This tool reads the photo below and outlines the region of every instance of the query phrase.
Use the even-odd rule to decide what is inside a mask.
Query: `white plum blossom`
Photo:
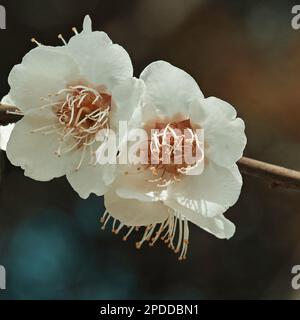
[[[4,151],[6,151],[8,141],[10,137],[12,131],[14,127],[14,124],[9,124],[5,126],[0,126],[0,149]]]
[[[119,233],[124,227],[128,227],[124,240],[138,227],[145,227],[142,239],[136,245],[139,249],[146,240],[151,246],[159,239],[163,239],[179,256],[180,261],[185,259],[189,240],[189,221],[212,234],[218,238],[227,239],[231,238],[235,232],[235,225],[223,215],[228,208],[235,204],[239,197],[242,185],[242,179],[236,163],[242,156],[246,143],[245,129],[244,122],[237,115],[236,111],[230,104],[215,97],[205,98],[194,79],[184,71],[164,61],[158,61],[149,65],[142,73],[140,77],[145,83],[145,92],[143,96],[140,112],[135,112],[134,117],[135,124],[146,130],[160,128],[162,133],[161,137],[151,135],[150,141],[145,141],[149,151],[159,156],[159,162],[144,164],[131,164],[120,166],[120,174],[104,197],[107,210],[102,218],[103,228],[113,219],[113,232]],[[172,161],[166,164],[162,160],[162,148],[165,147],[164,137],[168,135],[173,136],[173,144],[168,141],[169,155],[175,159],[174,150],[174,141],[182,136],[177,137],[178,128],[187,129],[191,136],[190,143],[192,149],[197,147],[196,130],[200,128],[204,131],[204,142],[203,147],[204,157],[192,164],[188,164],[183,160],[180,165]]]
[[[68,42],[60,35],[63,45],[54,47],[43,45],[33,39],[38,46],[25,55],[21,64],[15,66],[9,76],[10,91],[9,98],[13,104],[19,108],[24,116],[16,125],[11,135],[7,148],[7,155],[12,164],[22,167],[25,171],[25,175],[39,181],[48,181],[54,178],[66,175],[69,182],[82,198],[86,198],[92,193],[103,195],[108,185],[113,182],[115,169],[114,165],[96,165],[96,150],[104,144],[97,138],[100,131],[111,129],[117,132],[119,120],[128,121],[139,102],[143,87],[143,82],[133,77],[133,67],[128,53],[120,46],[112,42],[105,32],[92,31],[91,19],[88,15],[84,21],[83,30],[80,34],[73,28],[75,34]]]
[[[14,127],[14,124],[9,124],[5,126],[0,126],[0,150],[6,151],[8,141],[10,137],[12,131]],[[1,101],[1,104],[5,105],[7,104],[11,104],[11,102],[8,96],[8,95],[4,97],[3,97]]]

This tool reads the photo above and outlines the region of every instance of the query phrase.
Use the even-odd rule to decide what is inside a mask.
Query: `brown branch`
[[[22,117],[21,115],[11,114],[8,112],[18,112],[18,108],[9,105],[3,104],[0,103],[0,125],[4,126],[11,123],[14,123],[20,120]]]
[[[244,157],[238,161],[238,165],[240,170],[244,175],[248,175],[260,178],[270,183],[271,186],[279,186],[284,188],[295,189],[300,190],[300,172],[293,170],[252,159]],[[8,112],[17,112],[18,110],[16,107],[2,104],[0,104],[0,125],[5,125],[19,121],[23,117],[20,115],[6,113]]]
[[[257,177],[269,182],[274,187],[278,186],[291,189],[296,189],[300,190],[300,172],[271,164],[249,158],[243,157],[238,161],[238,165],[240,170],[243,174]]]

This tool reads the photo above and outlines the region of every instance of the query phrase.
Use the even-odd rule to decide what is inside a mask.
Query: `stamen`
[[[116,221],[118,220],[114,219],[112,228],[112,232],[115,233],[115,229]]]
[[[41,107],[40,106],[40,110],[42,110],[46,108],[51,107],[58,105],[60,105],[64,102],[58,101],[60,102],[55,102],[46,104]]]
[[[48,131],[42,132],[43,135],[47,135],[51,134],[56,133],[60,134],[57,128],[55,128],[53,129]]]
[[[174,238],[176,234],[177,222],[179,219],[175,217],[174,220],[174,225],[172,233],[170,237],[170,245],[173,250],[175,250],[173,242]]]
[[[136,248],[140,249],[145,241],[150,241],[149,245],[152,246],[160,239],[166,243],[176,254],[180,252],[178,260],[182,260],[186,259],[186,257],[189,241],[189,233],[188,222],[186,218],[179,213],[174,210],[169,209],[169,215],[167,219],[163,222],[159,224],[159,227],[153,238],[152,236],[157,228],[157,224],[156,223],[146,226],[142,237],[140,241],[136,242]],[[125,225],[120,222],[120,224],[116,229],[117,219],[114,218],[112,228],[112,232],[118,234]],[[105,225],[101,228],[104,229],[108,221],[111,217],[107,211],[106,211],[101,219],[101,223]],[[125,242],[134,230],[138,231],[138,227],[130,226],[126,234],[123,238]],[[174,242],[177,237],[177,245],[175,249]],[[161,234],[165,231],[164,235],[162,237]]]
[[[149,244],[150,246],[154,246],[154,245],[159,238],[161,234],[165,228],[167,224],[168,220],[168,219],[163,223],[161,224],[159,229],[156,233],[155,238],[154,236]]]
[[[94,139],[89,142],[85,142],[84,145],[87,146],[91,146],[95,143],[96,139],[95,137]]]
[[[75,26],[74,28],[73,26],[72,30],[75,34],[76,36],[78,33],[78,32]]]
[[[128,238],[130,234],[131,234],[135,227],[133,226],[131,227],[130,227],[129,231],[127,233],[123,238],[123,241],[127,241]]]
[[[184,232],[182,245],[182,249],[181,254],[179,258],[180,261],[186,259],[186,255],[188,246],[189,232],[188,223],[186,219],[185,217],[183,222],[184,226]]]
[[[182,228],[182,223],[180,220],[179,227],[179,232],[177,245],[175,251],[175,253],[179,253],[181,244],[182,242],[182,237],[183,231],[182,233],[183,226]]]
[[[170,122],[164,125],[163,123],[157,123],[151,135],[151,138],[148,143],[150,154],[148,157],[149,163],[146,168],[150,169],[155,178],[146,180],[147,182],[156,183],[157,187],[161,187],[164,188],[175,182],[181,181],[180,176],[185,175],[192,169],[198,166],[203,160],[204,153],[201,151],[202,157],[199,159],[195,160],[193,164],[186,163],[182,153],[183,149],[186,150],[186,146],[190,146],[192,154],[201,148],[201,144],[197,135],[191,127],[190,119],[178,122]]]
[[[62,34],[59,34],[58,37],[63,43],[65,45],[67,45],[67,43]]]
[[[38,42],[35,38],[31,38],[31,42],[36,44],[38,46],[42,46],[42,44]]]
[[[62,154],[66,154],[70,152],[80,145],[82,141],[80,140],[76,140],[76,142],[68,148],[65,148],[62,152]],[[63,142],[62,140],[61,142]]]
[[[105,220],[102,227],[102,230],[104,230],[108,222],[111,217],[112,216],[108,215]]]
[[[63,140],[60,140],[59,145],[57,151],[55,151],[55,154],[59,157],[61,157],[61,150],[63,142]]]
[[[136,248],[139,249],[140,249],[142,245],[145,241],[149,241],[150,240],[153,233],[155,229],[156,225],[155,223],[154,225],[150,225],[146,227],[142,240],[136,243]]]
[[[106,93],[101,93],[92,87],[81,85],[67,87],[60,90],[54,95],[50,95],[46,98],[41,98],[41,100],[47,102],[39,108],[41,109],[50,108],[57,117],[57,123],[34,130],[31,132],[40,132],[45,135],[55,133],[60,137],[56,154],[58,156],[69,153],[75,149],[80,149],[81,153],[80,160],[75,170],[79,170],[81,168],[86,156],[86,150],[88,146],[91,150],[88,152],[90,159],[90,164],[96,164],[96,158],[94,150],[92,146],[97,143],[96,138],[97,133],[103,129],[109,130],[109,116],[111,109],[111,96]],[[59,35],[60,39],[65,42],[63,36]]]
[[[96,164],[96,159],[97,161],[96,157],[96,153],[93,149],[93,148],[92,144],[89,144],[90,150],[90,161],[89,165],[93,165]]]
[[[52,125],[48,125],[37,129],[31,130],[31,133],[34,133],[41,132],[48,129],[55,129],[59,127],[61,125],[59,124],[50,124]]]
[[[81,157],[80,161],[75,170],[78,171],[80,169],[85,158],[86,150],[86,145],[84,145],[83,148],[83,150],[81,154]]]
[[[108,215],[109,215],[108,211],[106,210],[100,220],[101,223],[104,223],[107,216]]]
[[[118,228],[115,230],[115,234],[119,234],[120,230],[124,227],[124,224],[120,223]]]

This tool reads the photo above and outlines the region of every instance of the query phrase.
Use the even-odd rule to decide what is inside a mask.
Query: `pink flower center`
[[[151,137],[148,141],[148,163],[145,168],[150,170],[155,178],[148,181],[150,182],[156,182],[159,186],[163,187],[181,179],[180,176],[187,173],[191,169],[196,166],[203,156],[203,153],[199,137],[196,133],[196,128],[191,123],[190,119],[175,121],[157,122],[151,123],[145,126],[146,131],[151,131]]]
[[[96,87],[89,84],[81,84],[71,85],[66,88],[61,90],[54,95],[50,95],[47,99],[43,98],[47,103],[39,109],[43,109],[50,108],[56,116],[57,120],[53,124],[31,131],[34,133],[40,132],[45,135],[54,134],[58,134],[58,147],[54,154],[60,157],[75,150],[80,150],[81,156],[79,163],[75,170],[79,170],[84,160],[89,148],[90,160],[90,164],[96,164],[95,150],[93,146],[96,141],[97,134],[102,130],[108,133],[110,122],[110,113],[112,109],[112,96],[109,94],[104,86],[100,86]]]

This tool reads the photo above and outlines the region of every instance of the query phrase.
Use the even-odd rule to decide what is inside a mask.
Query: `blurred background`
[[[272,189],[263,181],[245,176],[240,201],[225,214],[238,226],[235,237],[228,241],[219,240],[196,227],[190,226],[191,239],[187,261],[179,263],[176,256],[162,244],[136,251],[134,237],[123,243],[120,237],[100,229],[99,218],[104,209],[102,198],[92,197],[85,201],[80,199],[63,178],[45,184],[25,178],[21,169],[11,166],[2,151],[1,156],[2,175],[0,182],[0,265],[5,265],[7,272],[7,291],[0,291],[0,299],[226,299],[271,299],[300,299],[300,293],[291,288],[291,266],[300,263],[300,192],[281,189]],[[291,28],[291,9],[298,1],[278,0],[267,1],[251,0],[149,0],[121,1],[87,0],[75,3],[70,0],[0,1],[7,11],[7,30],[0,30],[0,97],[8,92],[7,77],[13,65],[19,63],[25,53],[34,47],[30,40],[33,36],[44,44],[60,44],[57,35],[62,32],[66,38],[72,35],[71,28],[76,25],[80,29],[85,13],[91,15],[95,29],[107,32],[112,39],[126,48],[131,56],[137,77],[148,63],[160,59],[166,60],[187,71],[195,78],[206,96],[216,96],[228,101],[236,107],[239,115],[245,120],[248,143],[245,153],[249,157],[300,170],[300,32]]]

